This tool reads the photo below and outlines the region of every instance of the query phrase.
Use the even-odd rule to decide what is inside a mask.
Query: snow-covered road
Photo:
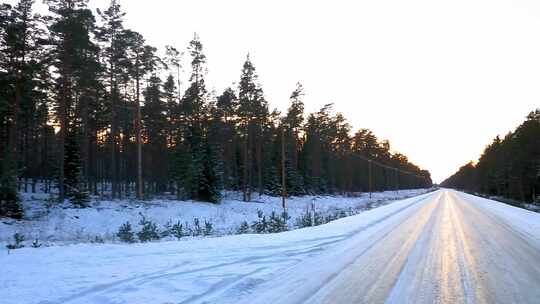
[[[82,245],[18,250],[9,254],[0,251],[0,303],[251,303],[535,303],[540,303],[540,215],[496,202],[449,190],[441,190],[397,202],[321,226],[268,235],[241,235],[199,240],[128,245]]]
[[[444,191],[431,199],[409,217],[391,229],[368,250],[361,250],[357,258],[318,292],[313,295],[306,303],[540,303],[540,249],[538,239],[519,229],[520,222],[515,226],[490,211],[489,206],[477,204],[474,198],[451,191]],[[540,221],[540,216],[535,217]],[[513,210],[508,208],[509,213]]]

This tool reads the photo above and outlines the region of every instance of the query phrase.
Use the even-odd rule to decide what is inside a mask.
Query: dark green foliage
[[[273,210],[269,218],[268,223],[267,232],[272,233],[276,233],[283,232],[288,230],[288,227],[287,222],[290,218],[286,212],[284,212],[280,215],[279,215],[274,211]]]
[[[238,234],[245,234],[250,232],[250,227],[247,221],[243,221],[239,227],[238,228],[236,232]]]
[[[78,192],[79,184],[81,175],[79,146],[78,146],[75,134],[71,134],[66,140],[65,146],[64,167],[64,173],[66,192],[66,197],[71,197]]]
[[[20,199],[15,186],[10,186],[10,183],[2,183],[0,186],[0,217],[4,216],[16,219],[22,219],[24,213],[23,208],[21,204]]]
[[[221,167],[219,164],[220,151],[219,147],[211,146],[207,144],[204,152],[203,161],[203,170],[199,182],[198,198],[201,200],[216,203],[220,202],[221,198]]]
[[[256,233],[263,233],[267,232],[268,228],[268,224],[267,219],[263,212],[260,210],[257,211],[258,219],[258,220],[252,222],[251,226],[252,230]]]
[[[122,242],[130,243],[134,243],[135,241],[134,233],[132,229],[132,227],[129,221],[123,224],[122,224],[117,233],[117,235]]]
[[[98,47],[92,39],[91,34],[95,26],[95,21],[92,11],[88,9],[84,0],[65,1],[59,0],[46,0],[52,14],[51,21],[48,25],[51,46],[51,62],[56,69],[53,77],[55,85],[54,93],[55,116],[60,125],[58,146],[59,168],[58,184],[59,192],[59,201],[63,201],[65,197],[69,197],[74,190],[79,188],[79,173],[80,162],[77,139],[79,135],[75,130],[88,127],[88,117],[78,117],[72,114],[83,110],[87,111],[88,101],[95,99],[95,92],[92,91],[96,83],[98,62],[97,57]]]
[[[160,232],[157,226],[157,224],[147,219],[146,218],[145,216],[141,214],[142,219],[140,220],[139,224],[141,227],[141,229],[137,234],[138,239],[142,242],[147,242],[157,240],[161,239],[160,238]]]
[[[67,137],[65,148],[64,175],[65,180],[64,184],[66,197],[70,198],[71,203],[80,208],[87,208],[90,201],[89,195],[86,191],[82,190],[81,183],[81,163],[80,159],[79,146],[77,143],[75,135]]]
[[[310,227],[313,226],[312,223],[312,213],[308,210],[305,211],[300,217],[296,218],[296,226],[300,228]]]
[[[212,234],[213,232],[213,224],[209,221],[205,220],[204,223],[203,235],[206,236],[208,236]]]
[[[276,233],[286,231],[288,230],[288,221],[290,217],[287,212],[283,212],[279,214],[273,211],[269,217],[266,217],[262,211],[258,209],[258,219],[251,224],[251,229],[256,233]],[[249,228],[248,224],[243,222],[238,232],[239,234],[241,230],[243,234],[244,233],[248,232]]]
[[[353,214],[348,214],[347,211],[340,209],[341,210],[337,210],[325,216],[325,220],[324,218],[325,223],[326,223],[340,219],[349,216]]]
[[[296,226],[300,228],[302,228],[314,226],[318,226],[326,223],[324,216],[320,213],[315,211],[311,211],[307,208],[306,210],[301,216],[296,219]]]
[[[321,213],[315,212],[314,215],[314,225],[316,226],[320,225],[325,224],[324,218]]]
[[[204,232],[203,229],[200,224],[200,220],[198,218],[194,218],[193,221],[193,228],[191,229],[193,237],[194,236],[199,236],[203,235]]]
[[[147,188],[152,194],[164,192],[167,188],[168,159],[167,146],[167,131],[168,123],[166,114],[167,108],[164,102],[161,90],[161,79],[153,74],[148,81],[148,85],[143,94],[145,99],[145,103],[142,109],[142,118],[144,122],[144,133],[147,138],[146,153],[149,154],[147,166],[154,169],[146,171],[145,179],[151,183],[151,187]]]
[[[172,177],[175,182],[176,187],[177,199],[189,199],[194,197],[195,187],[195,181],[194,183],[195,175],[194,160],[193,155],[189,146],[182,144],[177,144],[172,154]]]
[[[169,237],[172,233],[172,225],[173,227],[171,220],[167,221],[163,227],[160,232],[160,238],[165,238]]]
[[[180,239],[185,236],[187,235],[187,226],[185,230],[184,227],[178,220],[178,222],[173,225],[172,224],[171,231],[170,229],[172,235],[178,239]]]
[[[144,35],[124,27],[124,14],[117,0],[111,0],[109,6],[95,14],[84,0],[45,0],[49,10],[45,17],[32,13],[33,0],[19,0],[16,5],[0,4],[0,142],[5,144],[0,147],[0,216],[23,217],[16,191],[17,184],[24,186],[24,190],[41,182],[46,192],[56,192],[53,185],[58,185],[60,202],[67,198],[78,207],[88,207],[90,195],[115,198],[167,195],[172,194],[179,198],[219,203],[223,190],[244,191],[244,200],[251,201],[254,193],[280,195],[285,187],[288,196],[322,193],[346,194],[369,191],[367,157],[382,165],[410,172],[406,175],[377,167],[373,171],[372,191],[427,187],[431,185],[429,173],[410,163],[404,155],[392,153],[388,142],[380,141],[370,130],[362,129],[355,134],[343,115],[334,112],[330,104],[313,113],[305,113],[304,88],[298,83],[290,96],[290,105],[284,113],[269,108],[254,62],[247,55],[236,89],[228,88],[218,96],[207,90],[206,76],[207,60],[202,43],[196,33],[188,45],[189,67],[182,67],[182,51],[168,45],[164,61],[157,57],[158,50],[147,43]],[[531,197],[540,190],[532,186],[538,167],[533,154],[528,161],[516,162],[510,170],[487,171],[491,181],[481,187],[519,193],[515,176],[523,176],[523,196]],[[509,148],[502,153],[525,156],[519,149]],[[190,71],[189,79],[180,79],[184,68]],[[529,133],[522,136],[533,140]]]
[[[25,236],[19,233],[16,233],[13,235],[14,243],[6,245],[6,246],[8,250],[13,250],[23,248],[24,246],[23,242],[25,241]]]
[[[530,113],[525,120],[515,131],[508,134],[502,139],[498,136],[486,148],[476,164],[470,163],[460,168],[458,172],[440,184],[445,187],[449,187],[471,192],[475,192],[491,196],[497,196],[520,202],[532,202],[537,201],[540,194],[540,109]]]
[[[76,190],[78,191],[75,191],[70,194],[71,198],[71,200],[70,198],[71,203],[80,208],[85,208],[89,206],[90,199],[89,196],[88,192],[80,190]]]

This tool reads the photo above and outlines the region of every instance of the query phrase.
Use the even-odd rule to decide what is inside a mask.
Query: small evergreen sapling
[[[288,230],[287,221],[289,218],[288,214],[284,211],[281,216],[277,215],[275,211],[273,211],[269,219],[268,230],[268,232],[273,233],[283,232]]]
[[[198,218],[194,218],[193,221],[194,222],[193,224],[192,235],[195,236],[199,236],[203,234],[203,229],[200,225],[200,222]]]
[[[296,226],[300,228],[303,228],[312,226],[312,224],[311,213],[309,209],[306,209],[306,210],[300,217],[296,218]]]
[[[134,243],[135,242],[134,233],[132,229],[132,227],[129,221],[123,224],[122,224],[118,231],[117,235],[122,242],[130,243]]]
[[[238,234],[244,234],[249,233],[250,229],[249,224],[248,225],[247,221],[243,221],[239,227],[238,228],[236,232]]]
[[[142,227],[141,231],[138,232],[137,235],[140,241],[143,242],[147,242],[160,239],[160,235],[159,230],[156,224],[156,223],[146,219],[146,217],[141,214],[142,218],[140,222],[139,223]]]
[[[170,236],[172,233],[172,223],[170,219],[169,221],[167,221],[163,228],[163,229],[160,234],[161,238],[165,238]]]
[[[23,243],[25,239],[24,235],[23,235],[19,233],[15,233],[13,236],[15,243],[6,245],[6,246],[8,250],[12,250],[19,249],[24,247],[24,245]]]
[[[323,215],[322,214],[318,212],[314,212],[314,222],[315,226],[317,226],[325,224]]]
[[[206,221],[206,219],[204,223],[205,226],[203,232],[204,236],[208,236],[212,234],[213,230],[213,225],[210,221]]]
[[[257,211],[258,216],[258,220],[254,221],[251,226],[254,232],[258,233],[260,233],[258,234],[267,232],[268,227],[268,223],[267,222],[266,217],[262,211],[260,210]]]
[[[184,230],[184,226],[178,220],[178,222],[171,226],[171,234],[178,239],[180,239],[185,236],[186,236],[186,231]]]
[[[282,212],[281,216],[283,220],[285,225],[286,225],[286,227],[288,222],[291,218],[286,210]]]

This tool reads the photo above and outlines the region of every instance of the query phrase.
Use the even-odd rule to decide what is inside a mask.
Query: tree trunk
[[[285,163],[286,155],[285,150],[286,152],[285,145],[285,131],[283,126],[282,125],[281,135],[281,139],[282,143],[281,144],[281,161],[282,181],[282,208],[286,210],[286,198],[287,194],[286,181],[286,168]]]
[[[249,162],[248,152],[249,148],[248,141],[249,131],[248,134],[244,140],[244,156],[243,177],[243,199],[245,202],[249,201],[248,194],[248,160]]]
[[[62,96],[59,97],[60,124],[59,139],[59,198],[59,202],[62,203],[65,198],[65,193],[64,178],[65,174],[64,170],[65,154],[65,143],[67,123],[67,112],[66,107],[67,89],[67,81],[64,75],[63,85]]]
[[[14,186],[18,183],[17,165],[18,139],[18,127],[19,113],[22,95],[21,90],[21,81],[20,72],[17,72],[16,76],[15,91],[15,98],[12,111],[12,121],[11,126],[9,130],[9,140],[8,138],[9,145],[7,155],[8,153],[8,160],[7,164],[11,166],[10,170],[5,173],[9,174],[13,174],[13,179],[16,184]]]
[[[110,168],[111,172],[111,193],[112,199],[116,199],[117,189],[117,179],[118,181],[117,172],[117,132],[116,107],[115,86],[112,73],[113,67],[111,63],[111,70],[110,81],[111,89],[110,87],[111,107],[111,134],[110,138],[111,150],[111,164]]]
[[[136,140],[137,162],[137,199],[143,199],[143,189],[142,168],[142,147],[141,124],[141,119],[140,96],[140,78],[137,70],[136,81],[136,113],[135,124]]]
[[[263,138],[261,129],[259,129],[259,135],[258,137],[256,150],[257,152],[257,161],[258,187],[259,197],[261,197],[264,190],[263,189],[263,181],[262,174],[263,170],[262,165],[262,142]]]

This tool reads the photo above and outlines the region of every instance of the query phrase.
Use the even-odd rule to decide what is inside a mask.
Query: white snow
[[[460,192],[452,192],[456,195],[462,196],[468,200],[473,202],[492,215],[504,220],[504,222],[517,232],[524,234],[530,239],[535,240],[539,246],[540,244],[540,214],[526,209],[516,207],[496,201]]]
[[[387,236],[400,237],[410,232],[394,234],[395,228],[418,217],[426,223],[410,223],[411,234],[424,235],[426,239],[419,238],[419,247],[411,247],[411,254],[395,257],[406,260],[420,256],[419,250],[427,246],[430,227],[435,223],[444,224],[447,219],[427,216],[454,209],[444,198],[437,203],[445,192],[437,191],[398,201],[320,226],[273,234],[249,234],[197,239],[190,238],[177,241],[127,245],[123,244],[78,244],[40,248],[25,248],[13,251],[8,255],[6,251],[0,251],[0,303],[41,303],[143,304],[152,303],[253,303],[254,298],[266,300],[258,303],[284,303],[272,301],[272,297],[287,298],[287,303],[296,303],[317,293],[322,285],[331,288],[335,278],[346,269],[355,269],[355,259],[381,242],[386,242],[397,248],[405,246]],[[528,240],[540,240],[540,215],[504,204],[452,191],[451,195],[460,196],[502,225],[498,229],[508,229],[527,235]],[[265,204],[254,206],[230,200],[224,203],[222,228],[236,220],[227,220],[227,216],[241,218],[257,208],[264,208]],[[217,206],[195,203],[185,203],[181,214],[215,216]],[[153,207],[133,207],[133,217],[141,209],[156,217],[170,209],[180,212],[169,206],[173,202],[161,202]],[[291,201],[291,211],[297,203],[300,211],[307,202],[298,198]],[[345,198],[325,198],[329,207]],[[489,222],[485,222],[479,231],[489,233]],[[117,208],[101,210],[111,217]],[[373,265],[385,260],[375,256],[372,261]],[[280,201],[276,200],[266,204],[278,206]],[[397,303],[402,295],[392,293]],[[409,277],[406,270],[400,279]],[[388,254],[394,253],[393,248],[388,248]],[[404,281],[397,285],[409,286]],[[190,207],[197,210],[189,214]],[[421,254],[434,253],[429,250]],[[367,200],[361,197],[357,202]],[[128,218],[124,216],[118,223]],[[85,212],[79,210],[66,212]]]
[[[68,244],[90,242],[98,237],[108,242],[115,240],[118,228],[128,220],[136,231],[142,214],[162,227],[169,221],[193,224],[193,218],[198,218],[202,223],[207,220],[213,223],[215,233],[219,235],[234,233],[243,220],[250,223],[257,218],[257,210],[262,210],[267,216],[273,211],[282,213],[281,198],[266,196],[254,196],[254,202],[248,203],[241,201],[238,193],[227,193],[222,203],[218,205],[209,203],[186,201],[164,200],[154,200],[145,202],[122,200],[93,202],[93,208],[77,209],[66,206],[57,206],[46,209],[48,195],[44,194],[23,193],[24,203],[28,216],[27,220],[19,221],[0,219],[0,251],[7,242],[12,242],[13,234],[17,232],[23,234],[28,241],[39,239],[40,243],[51,244]],[[327,196],[315,196],[294,197],[287,200],[288,212],[291,217],[290,224],[294,224],[297,217],[304,213],[314,199],[315,207],[318,212],[327,213],[340,209],[347,210],[351,208],[355,209],[366,207],[367,203],[378,205],[397,199],[410,197],[426,192],[425,188],[416,190],[402,190],[397,193],[393,191],[374,193],[371,200],[367,193],[357,197]]]
[[[327,275],[332,272],[335,266],[325,268],[316,257],[324,253],[328,259],[327,248],[339,246],[344,249],[330,251],[334,261],[345,248],[358,241],[358,235],[368,236],[380,230],[379,224],[394,215],[407,216],[406,210],[416,207],[424,198],[435,194],[424,194],[420,196],[399,201],[324,225],[275,234],[263,234],[232,235],[215,238],[189,239],[177,241],[127,245],[123,244],[79,244],[38,248],[25,248],[13,251],[0,251],[0,286],[2,303],[127,303],[131,304],[146,303],[232,303],[248,294],[256,287],[295,265],[305,261],[312,261],[311,270],[324,271]],[[243,219],[250,209],[264,208],[266,204],[254,206],[244,203],[229,201],[222,206],[228,206],[226,211],[219,212]],[[319,199],[320,204],[326,203],[328,207],[351,200],[349,204],[366,202],[368,198],[349,199],[328,197]],[[208,216],[217,213],[216,206],[196,203],[185,203],[198,211],[189,215],[201,216],[203,208]],[[301,211],[308,202],[300,198],[291,201],[291,209]],[[162,204],[173,204],[162,202],[156,207],[145,210],[155,216],[166,211]],[[90,210],[72,210],[63,212],[80,212],[79,219]],[[325,276],[311,276],[314,282]],[[113,208],[110,212],[107,216],[111,217],[117,210]],[[179,208],[185,215],[190,208]],[[112,223],[114,219],[103,219],[106,223]],[[390,193],[376,195],[388,198]],[[216,216],[227,222],[227,217]],[[117,219],[119,224],[127,218]],[[141,207],[134,208],[133,215]],[[278,201],[267,204],[279,205]],[[355,242],[344,242],[354,238]]]

